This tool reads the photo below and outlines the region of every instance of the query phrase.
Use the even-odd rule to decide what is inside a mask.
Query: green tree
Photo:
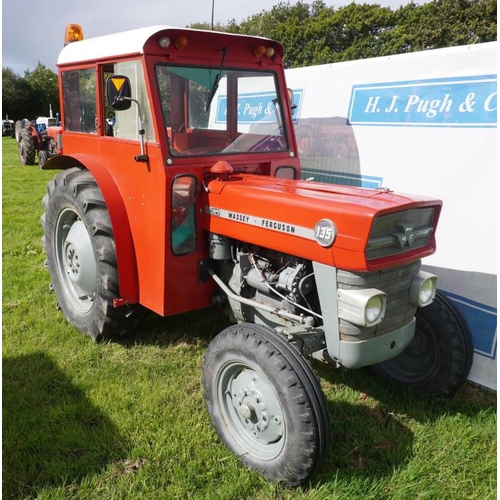
[[[54,114],[59,108],[59,102],[58,79],[55,73],[39,62],[34,70],[25,72],[24,78],[30,88],[30,94],[29,99],[31,107],[31,116],[48,116],[49,112],[49,107],[51,104]]]
[[[384,41],[387,33],[394,29],[396,21],[395,13],[389,8],[385,8],[378,5],[352,3],[337,10],[332,17],[332,50],[335,55],[333,61],[346,61],[379,56],[384,54]]]
[[[328,29],[328,18],[333,13],[333,9],[326,7],[323,1],[314,1],[311,5],[302,1],[292,5],[288,2],[281,2],[268,11],[264,11],[248,18],[241,23],[239,32],[243,34],[262,36],[278,40],[284,45],[285,51],[284,62],[286,67],[295,67],[325,62],[329,55],[329,51],[325,44],[325,35]]]
[[[268,11],[263,11],[248,18],[239,24],[232,20],[222,31],[267,37],[280,41],[284,47],[286,68],[351,60],[459,45],[495,41],[497,34],[496,0],[435,0],[420,6],[412,2],[395,10],[375,4],[351,4],[335,9],[327,6],[320,0],[309,3],[300,0],[294,4],[280,2]]]
[[[196,22],[198,23],[193,23],[189,25],[189,28],[196,29],[204,30],[208,31],[212,31],[211,24],[212,23],[204,22]],[[213,32],[214,31],[219,31],[226,32],[228,31],[228,27],[221,24],[221,23],[218,22],[214,24]]]
[[[47,116],[49,112],[49,105],[51,105],[54,113],[59,110],[58,76],[39,62],[37,66],[33,71],[26,70],[23,77],[19,76],[11,68],[2,68],[2,111],[4,115],[8,114],[11,119],[16,120],[25,118],[32,119],[38,116]]]
[[[30,91],[29,86],[25,80],[9,68],[2,68],[2,119],[7,115],[15,121],[29,116],[29,105],[27,101]]]
[[[397,29],[388,35],[386,41],[391,50],[398,52],[418,51],[432,49],[486,42],[496,40],[497,30],[497,21],[496,0],[435,0],[434,1],[420,6],[411,3],[396,10],[397,22]]]

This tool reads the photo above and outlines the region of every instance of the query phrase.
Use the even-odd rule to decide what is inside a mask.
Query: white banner
[[[470,379],[496,391],[497,257],[497,41],[485,44],[473,45],[342,63],[287,70],[287,83],[296,95],[295,121],[304,178],[312,177],[316,180],[371,188],[387,187],[395,191],[425,195],[442,199],[444,206],[437,233],[438,251],[424,261],[425,266],[439,277],[439,286],[463,313],[473,334],[475,353]]]

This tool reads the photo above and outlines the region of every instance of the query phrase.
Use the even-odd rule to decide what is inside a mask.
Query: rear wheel
[[[18,148],[21,164],[26,165],[34,165],[36,156],[36,149],[35,140],[28,129],[24,128],[20,128],[19,133]]]
[[[76,168],[72,168],[60,173],[48,184],[47,193],[43,200],[45,212],[41,218],[45,233],[42,240],[47,254],[47,263],[58,304],[67,320],[79,330],[97,340],[101,337],[124,333],[134,327],[141,316],[143,310],[138,306],[114,308],[113,300],[119,297],[118,276],[115,247],[110,218],[102,194],[90,172]]]
[[[319,381],[312,371],[309,364],[289,342],[268,327],[251,324],[241,324],[229,327],[218,335],[211,343],[206,353],[203,371],[203,380],[207,405],[214,427],[225,444],[249,467],[261,473],[269,480],[291,486],[296,486],[311,478],[319,469],[330,447],[331,433],[328,409]]]
[[[374,367],[375,372],[402,385],[410,387],[432,396],[453,396],[466,380],[472,365],[473,355],[473,347],[471,333],[462,315],[446,296],[441,293],[437,292],[435,301],[429,306],[418,309],[416,316],[416,325],[415,336],[407,348],[398,356],[388,361],[379,364]]]

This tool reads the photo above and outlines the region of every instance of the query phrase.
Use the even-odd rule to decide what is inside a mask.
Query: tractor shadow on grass
[[[152,345],[160,347],[167,347],[184,344],[206,348],[212,339],[219,333],[231,324],[223,312],[216,307],[209,307],[204,309],[180,314],[174,316],[162,317],[149,311],[133,330],[125,335],[111,340],[127,348],[140,345]]]
[[[412,459],[414,439],[412,428],[417,421],[419,425],[432,424],[443,417],[457,415],[472,417],[487,409],[496,409],[496,395],[473,385],[467,382],[454,397],[448,399],[427,397],[409,389],[379,378],[368,369],[352,370],[338,370],[333,367],[313,360],[314,371],[320,378],[325,389],[332,418],[333,439],[331,452],[321,474],[317,476],[318,481],[328,481],[332,474],[336,474],[338,479],[349,478],[359,475],[378,478],[392,474],[393,470]]]
[[[111,463],[121,460],[126,456],[126,441],[106,416],[89,402],[84,393],[76,387],[46,354],[40,353],[3,359],[3,499],[36,497],[38,489],[63,486],[71,488],[82,478],[103,469]]]
[[[486,409],[496,408],[497,404],[496,393],[487,390],[466,382],[454,396],[449,398],[427,396],[415,390],[401,386],[394,382],[380,378],[369,368],[365,368],[357,370],[337,370],[333,367],[319,362],[314,362],[314,368],[317,374],[331,384],[337,386],[345,386],[358,393],[361,399],[366,398],[376,401],[379,407],[392,414],[405,415],[422,424],[433,422],[446,415],[460,414],[471,417]]]
[[[393,412],[369,393],[360,391],[356,393],[348,384],[340,382],[326,371],[322,363],[313,361],[314,372],[319,376],[326,395],[331,418],[332,438],[332,446],[325,463],[317,477],[313,479],[313,484],[330,482],[334,476],[341,482],[349,482],[356,478],[378,480],[391,474],[410,460],[413,456],[414,436],[413,432],[403,419],[397,418]],[[332,366],[327,370],[337,371]]]

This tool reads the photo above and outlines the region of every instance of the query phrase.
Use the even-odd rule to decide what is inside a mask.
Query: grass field
[[[330,367],[314,363],[332,414],[333,444],[324,467],[311,483],[292,491],[269,483],[239,464],[239,460],[220,443],[208,420],[200,383],[203,354],[209,342],[227,324],[214,309],[163,319],[151,314],[139,326],[136,331],[119,342],[95,344],[72,328],[56,308],[56,299],[49,289],[49,276],[44,267],[40,220],[45,185],[55,172],[41,172],[37,166],[20,166],[14,139],[2,139],[3,225],[3,499],[218,499],[254,499],[423,500],[496,499],[496,396],[467,383],[452,400],[429,400],[376,379],[368,371],[337,371]]]

